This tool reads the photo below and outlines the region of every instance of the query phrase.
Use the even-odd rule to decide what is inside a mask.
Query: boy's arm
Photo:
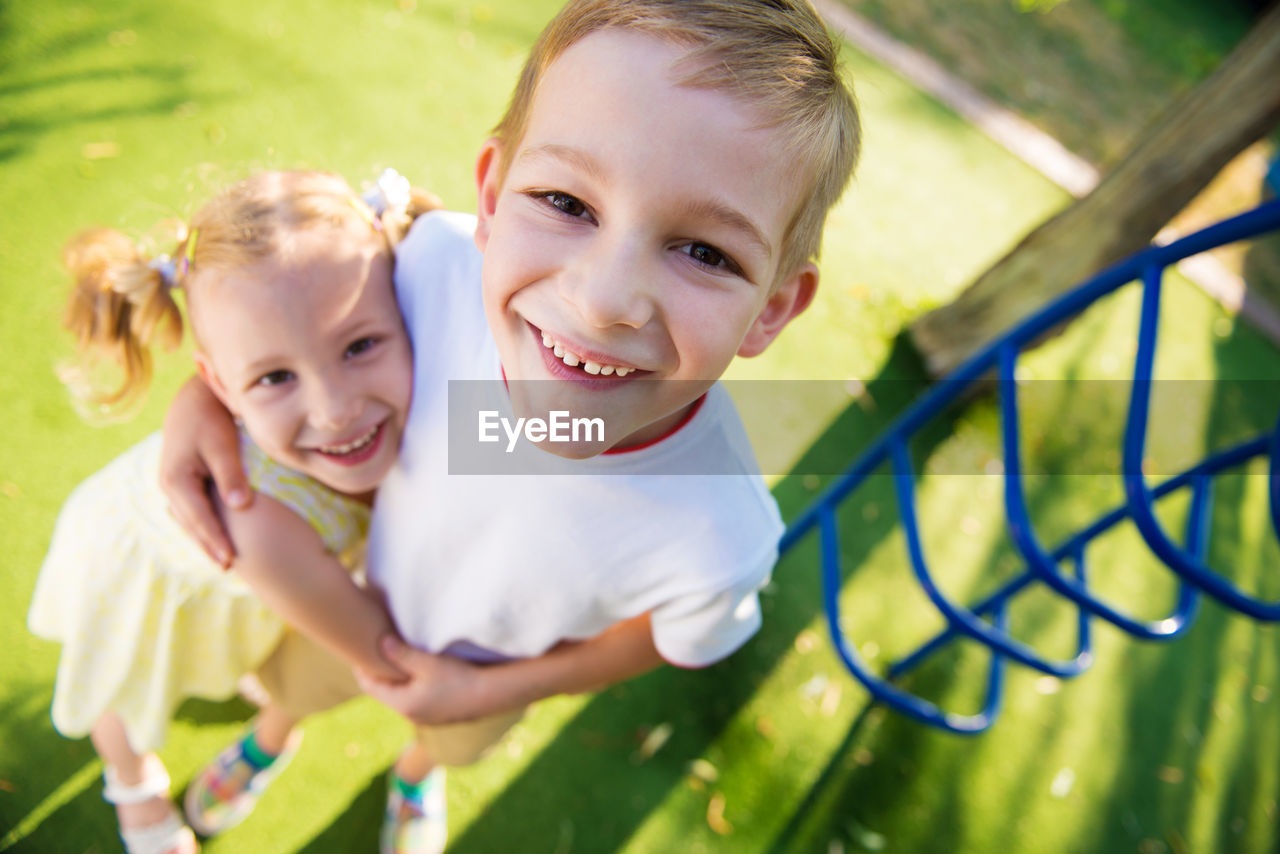
[[[385,680],[402,681],[409,675],[385,658],[378,647],[380,638],[397,634],[388,612],[372,592],[360,588],[339,561],[327,551],[317,532],[293,511],[269,496],[260,496],[249,509],[228,515],[228,528],[239,549],[230,569],[240,575],[266,605],[290,625],[353,666]]]
[[[169,502],[171,514],[214,560],[226,568],[235,556],[235,549],[209,495],[207,483],[211,479],[224,505],[234,510],[240,510],[252,504],[253,494],[242,467],[237,432],[231,415],[198,376],[189,380],[177,393],[165,417],[160,465],[160,486]]]
[[[384,639],[382,650],[389,660],[410,674],[410,680],[400,685],[388,685],[358,670],[356,675],[364,691],[418,725],[438,725],[474,719],[517,709],[548,696],[593,691],[642,674],[664,663],[654,644],[648,613],[618,623],[593,638],[580,642],[562,643],[540,656],[490,665],[475,665],[447,655],[435,655],[415,649],[394,638]]]

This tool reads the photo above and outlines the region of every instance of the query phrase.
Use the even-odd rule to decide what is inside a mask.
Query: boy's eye
[[[741,271],[737,264],[721,251],[710,245],[703,243],[691,243],[682,248],[695,262],[706,267],[723,270],[741,275]]]
[[[355,357],[372,349],[377,343],[376,339],[372,337],[363,337],[352,342],[347,348],[345,354],[347,358]]]
[[[268,387],[282,385],[292,380],[294,376],[291,371],[283,370],[276,370],[264,374],[255,381],[255,385]]]
[[[582,201],[573,196],[562,192],[555,191],[544,194],[543,198],[552,206],[566,215],[577,218],[588,214],[588,209]]]

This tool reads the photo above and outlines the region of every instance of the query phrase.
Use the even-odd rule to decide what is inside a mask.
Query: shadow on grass
[[[1109,804],[1106,825],[1111,840],[1147,838],[1165,841],[1172,849],[1247,852],[1280,851],[1280,835],[1275,822],[1278,788],[1274,765],[1280,743],[1280,709],[1273,700],[1280,653],[1280,633],[1204,596],[1201,615],[1187,637],[1133,669],[1127,707],[1130,754],[1136,759],[1121,766],[1115,789],[1128,795]],[[1275,536],[1256,482],[1263,470],[1255,468],[1252,473],[1220,477],[1215,484],[1208,565],[1244,590],[1269,602],[1280,598],[1280,585],[1274,582]],[[1236,384],[1218,382],[1208,411],[1208,448],[1219,449],[1242,435],[1272,429],[1280,404],[1280,388],[1272,382],[1257,382],[1259,369],[1275,368],[1275,350],[1256,334],[1242,334],[1238,333],[1216,343],[1213,356],[1219,378],[1252,380],[1245,395]]]
[[[159,59],[138,54],[152,49],[146,41],[138,45],[136,29],[149,36],[155,27],[141,17],[97,7],[89,14],[58,16],[43,12],[27,12],[37,22],[16,21],[12,6],[7,0],[0,0],[0,55],[7,57],[0,74],[0,162],[7,161],[37,146],[45,135],[63,128],[153,116],[171,116],[183,105],[198,100],[207,105],[221,96],[192,88],[192,64],[170,60],[174,51],[166,49]],[[103,45],[115,45],[116,54],[98,59]],[[24,24],[26,41],[20,40],[18,26]]]
[[[64,851],[114,851],[115,842],[81,848],[86,840],[115,840],[117,833],[114,812],[102,799],[101,766],[89,738],[70,739],[62,737],[51,725],[48,714],[53,692],[47,684],[8,687],[0,711],[0,736],[14,767],[0,769],[0,850],[8,854],[47,854]],[[199,725],[249,720],[255,709],[243,700],[235,699],[223,702],[188,700],[179,709],[174,719]]]

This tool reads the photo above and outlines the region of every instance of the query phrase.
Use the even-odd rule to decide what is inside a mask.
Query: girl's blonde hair
[[[65,310],[64,325],[75,336],[79,362],[62,373],[73,393],[98,417],[128,415],[144,398],[152,377],[151,349],[158,344],[172,350],[183,338],[183,317],[173,290],[186,289],[209,273],[244,267],[288,251],[292,235],[318,226],[351,231],[380,241],[389,255],[418,215],[442,207],[437,197],[416,189],[409,192],[407,204],[395,205],[378,214],[337,175],[311,171],[263,171],[224,190],[176,230],[175,244],[168,254],[151,257],[121,231],[97,228],[77,235],[64,247],[63,262],[76,283]],[[105,360],[123,371],[117,383],[103,383],[91,369]]]
[[[840,197],[853,174],[859,156],[861,133],[857,107],[841,70],[837,45],[808,0],[570,0],[542,33],[527,60],[508,107],[493,133],[503,145],[502,178],[524,134],[538,85],[547,68],[570,46],[594,32],[612,27],[637,30],[691,49],[681,85],[718,90],[740,99],[765,117],[764,127],[780,128],[789,140],[801,201],[784,238],[778,277],[785,277],[818,254],[827,213]]]

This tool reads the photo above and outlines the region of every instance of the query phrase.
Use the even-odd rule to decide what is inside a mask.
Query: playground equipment
[[[840,659],[875,699],[919,721],[957,733],[980,733],[994,724],[1002,699],[1004,670],[1009,661],[1064,679],[1085,671],[1093,661],[1090,622],[1098,617],[1143,640],[1169,639],[1186,631],[1193,623],[1201,593],[1255,620],[1280,620],[1280,602],[1265,602],[1244,592],[1206,564],[1213,480],[1216,476],[1262,455],[1268,455],[1270,519],[1280,537],[1280,421],[1273,430],[1216,453],[1151,488],[1142,472],[1163,275],[1169,265],[1212,248],[1280,229],[1280,198],[1164,246],[1152,246],[1103,271],[1017,325],[934,386],[890,425],[854,463],[790,524],[779,545],[783,554],[816,528],[820,539],[824,605],[829,630]],[[1015,371],[1021,350],[1099,299],[1134,281],[1143,289],[1137,351],[1124,437],[1121,476],[1127,500],[1050,549],[1040,543],[1030,516],[1024,486]],[[950,601],[937,585],[923,550],[916,510],[915,481],[907,443],[958,398],[994,372],[999,389],[1004,473],[1004,511],[1010,537],[1024,564],[1024,570],[993,593],[968,607]],[[868,667],[841,629],[839,596],[842,577],[836,510],[886,462],[891,467],[899,513],[912,569],[926,596],[945,618],[948,627],[891,667],[885,679]],[[1088,547],[1101,535],[1126,522],[1133,524],[1156,557],[1179,577],[1179,592],[1170,616],[1156,621],[1136,619],[1095,594],[1088,585]],[[992,651],[986,696],[981,712],[968,715],[947,711],[893,682],[959,637],[971,638]],[[1049,659],[1008,632],[1007,607],[1011,599],[1038,582],[1079,608],[1077,654],[1066,660]],[[1188,489],[1189,507],[1181,544],[1164,529],[1154,510],[1158,501]],[[1064,561],[1074,569],[1071,575],[1061,571]]]

